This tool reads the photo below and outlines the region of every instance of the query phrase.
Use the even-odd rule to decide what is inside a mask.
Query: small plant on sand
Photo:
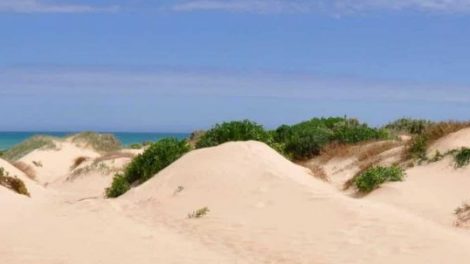
[[[188,218],[191,219],[196,218],[200,218],[204,216],[210,212],[209,208],[208,207],[204,207],[202,208],[197,210],[192,212],[193,213],[188,214]]]
[[[29,197],[30,195],[26,187],[26,186],[22,180],[16,177],[12,177],[3,169],[5,168],[0,167],[0,185],[12,190],[19,194],[25,195]]]
[[[55,144],[52,137],[44,136],[34,136],[16,145],[9,149],[4,153],[3,158],[4,158],[10,161],[15,161],[20,159],[36,149],[52,149],[57,148]]]
[[[119,174],[115,176],[119,179],[115,180],[120,184],[114,185],[114,184],[108,189],[107,193],[119,194],[120,195],[125,188],[119,188],[119,190],[113,190],[114,186],[122,186],[122,181],[125,180],[129,186],[142,183],[149,179],[185,154],[191,149],[185,140],[180,140],[172,138],[167,139],[163,139],[153,144],[149,147],[141,154],[134,158],[130,164],[126,168],[123,175]],[[110,197],[117,197],[115,196],[107,196]]]
[[[455,154],[454,158],[456,167],[460,168],[468,165],[469,163],[470,165],[470,149],[468,148],[462,148]]]
[[[41,161],[32,161],[33,164],[37,167],[43,167],[43,165]]]
[[[402,181],[406,173],[401,168],[397,166],[387,167],[376,166],[368,169],[355,178],[354,183],[356,187],[359,191],[364,193],[368,193],[379,187],[383,183],[391,181],[391,182],[398,181]]]
[[[247,120],[239,121],[226,122],[221,124],[217,124],[211,129],[205,133],[200,136],[196,144],[196,148],[202,148],[216,146],[226,142],[233,141],[243,141],[254,140],[264,142],[268,144],[272,143],[272,138],[270,134],[260,125],[254,122]]]

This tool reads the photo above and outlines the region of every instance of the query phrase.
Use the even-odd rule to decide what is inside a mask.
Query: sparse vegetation
[[[457,208],[454,212],[457,218],[455,225],[458,227],[469,227],[470,225],[470,206],[468,203],[464,203],[462,206]]]
[[[470,149],[464,147],[457,152],[454,157],[456,167],[460,168],[468,165],[469,163],[470,165]]]
[[[3,169],[5,168],[0,167],[0,185],[5,187],[16,192],[16,193],[24,195],[29,197],[30,195],[28,191],[26,186],[22,180],[16,177],[12,177]]]
[[[440,122],[428,124],[425,129],[421,133],[414,136],[412,140],[408,144],[407,151],[405,159],[410,159],[427,160],[426,152],[428,147],[437,140],[447,135],[467,127],[470,127],[470,122],[444,121],[446,122]]]
[[[37,179],[36,178],[36,173],[33,167],[25,163],[20,161],[15,161],[17,162],[13,162],[12,165],[22,172],[29,178],[33,180]]]
[[[418,134],[422,134],[427,127],[432,124],[432,121],[423,119],[402,118],[397,120],[396,120],[385,125],[385,128],[397,133]]]
[[[205,208],[202,208],[192,212],[193,213],[188,214],[188,218],[191,219],[195,218],[197,218],[195,219],[200,218],[204,216],[210,212],[208,211],[210,211],[208,207],[203,207]]]
[[[52,137],[44,136],[34,136],[16,145],[8,150],[4,153],[3,158],[4,158],[10,161],[15,161],[20,159],[33,151],[37,149],[52,149],[57,148],[55,144]]]
[[[122,175],[120,174],[116,175],[112,185],[106,192],[108,197],[116,197],[124,193],[123,191],[129,190],[121,187],[124,186],[122,182],[124,179],[128,186],[144,182],[152,177],[157,173],[178,159],[190,150],[188,143],[184,140],[170,138],[168,139],[163,139],[153,144],[148,148],[146,149],[144,153],[137,156],[133,160],[127,167]]]
[[[403,169],[397,166],[387,167],[378,166],[371,167],[363,172],[354,179],[354,183],[356,187],[359,191],[364,193],[368,193],[379,187],[382,184],[386,182],[402,181],[405,175],[405,173]]]
[[[112,134],[101,134],[93,132],[84,132],[70,136],[73,142],[77,144],[82,144],[90,147],[99,152],[110,152],[120,150],[122,146],[120,141]]]
[[[78,167],[89,158],[82,156],[79,157],[77,157],[74,161],[71,167],[71,170],[73,170]]]
[[[268,144],[272,144],[272,138],[270,134],[260,125],[254,122],[248,120],[239,121],[225,122],[221,124],[216,124],[215,126],[200,137],[196,144],[196,148],[202,148],[216,146],[226,142],[233,141],[241,141],[254,140],[264,142]]]

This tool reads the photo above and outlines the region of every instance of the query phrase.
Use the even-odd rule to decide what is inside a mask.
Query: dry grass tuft
[[[77,157],[74,161],[73,165],[71,166],[71,170],[73,170],[79,166],[84,162],[87,160],[88,160],[88,158],[83,156],[79,156],[81,157]]]
[[[33,167],[25,163],[20,161],[15,161],[17,162],[13,162],[12,165],[21,171],[29,178],[33,180],[37,179],[36,178],[36,173]]]
[[[354,147],[358,145],[343,144],[337,143],[331,143],[323,148],[320,154],[319,158],[321,162],[326,162],[332,159],[332,158],[339,157],[337,158],[350,156],[355,153],[354,152]],[[366,143],[361,143],[364,144]]]
[[[19,194],[25,195],[29,197],[30,195],[28,191],[26,186],[22,180],[16,177],[12,177],[3,169],[5,168],[0,167],[0,185],[14,191]]]
[[[458,131],[462,129],[470,127],[470,122],[448,121],[444,121],[442,122],[434,123],[426,127],[426,129],[420,134],[416,135],[407,143],[406,148],[407,150],[404,155],[402,159],[403,161],[413,159],[427,160],[426,154],[427,148],[433,143],[439,139],[450,134]]]
[[[312,164],[307,167],[311,170],[311,171],[313,175],[314,176],[322,180],[327,181],[328,181],[328,177],[325,171],[320,165]]]
[[[366,145],[362,145],[364,146],[357,152],[359,152],[357,157],[359,162],[361,162],[375,157],[380,154],[399,146],[403,144],[402,142],[396,141],[386,141],[382,142],[377,142]]]
[[[470,227],[470,205],[466,203],[467,204],[464,204],[460,207],[455,210],[455,214],[457,218],[455,222],[455,225],[458,227]]]
[[[127,152],[110,152],[94,160],[94,163],[96,163],[104,161],[117,159],[122,158],[129,158],[131,159],[135,157],[135,154]]]

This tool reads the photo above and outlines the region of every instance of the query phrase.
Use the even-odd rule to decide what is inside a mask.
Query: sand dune
[[[307,169],[292,163],[264,144],[257,142],[236,142],[190,152],[145,183],[136,187],[118,199],[103,199],[103,190],[110,182],[114,172],[120,170],[130,161],[130,157],[110,156],[106,158],[91,149],[79,147],[69,142],[62,142],[57,150],[36,150],[21,160],[29,164],[39,160],[43,167],[37,167],[37,184],[5,161],[0,160],[0,166],[22,178],[32,191],[32,198],[25,197],[0,187],[0,205],[2,212],[0,219],[0,263],[18,264],[29,263],[276,263],[467,263],[470,258],[470,232],[453,226],[453,210],[468,198],[466,190],[470,183],[469,169],[454,170],[448,158],[436,163],[409,169],[405,182],[389,183],[365,197],[357,199],[337,188],[358,170],[355,157],[333,158],[324,165],[333,180],[326,182],[318,179]],[[401,151],[397,147],[380,154],[385,162],[392,163]],[[207,207],[209,211],[200,218],[188,218],[188,214]],[[76,168],[71,167],[75,159],[82,156],[89,158]],[[82,169],[80,174],[73,173]]]
[[[202,150],[190,153],[142,186],[135,189],[123,197],[123,211],[130,215],[150,219],[150,222],[163,222],[181,232],[201,238],[202,243],[225,246],[258,263],[444,263],[466,263],[469,254],[465,249],[470,238],[455,231],[389,206],[365,200],[359,200],[347,197],[325,183],[312,177],[304,168],[294,165],[265,145],[257,142],[229,143],[215,148]],[[210,213],[203,220],[187,220],[187,214],[193,210],[208,206]]]
[[[451,150],[458,149],[465,147],[470,147],[470,128],[466,128],[450,134],[440,139],[435,142],[429,147],[428,152],[428,156],[432,156],[438,151],[443,154]]]

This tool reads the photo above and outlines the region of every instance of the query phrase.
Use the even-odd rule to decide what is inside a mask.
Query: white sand
[[[430,146],[427,152],[429,157],[433,157],[438,150],[442,155],[443,154],[451,150],[458,149],[463,148],[461,147],[466,147],[470,148],[470,128],[466,128],[450,134],[438,140]]]
[[[101,263],[140,263],[386,263],[468,263],[470,259],[470,234],[466,231],[452,226],[452,211],[464,198],[469,176],[468,170],[453,171],[446,160],[435,164],[410,170],[406,181],[387,185],[363,199],[351,198],[329,184],[315,178],[304,168],[293,164],[265,145],[257,142],[237,142],[191,152],[142,185],[135,188],[121,198],[110,200],[102,199],[98,191],[111,180],[112,175],[100,174],[99,169],[69,182],[71,162],[78,156],[96,157],[93,151],[63,145],[60,151],[36,151],[21,160],[28,161],[41,160],[44,168],[38,172],[40,183],[49,183],[42,199],[21,197],[0,186],[0,206],[2,210],[0,222],[0,263],[16,264],[31,263]],[[187,219],[188,213],[207,206],[210,213],[199,219]],[[129,161],[118,160],[114,165],[121,166]],[[444,176],[439,172],[454,173]]]

